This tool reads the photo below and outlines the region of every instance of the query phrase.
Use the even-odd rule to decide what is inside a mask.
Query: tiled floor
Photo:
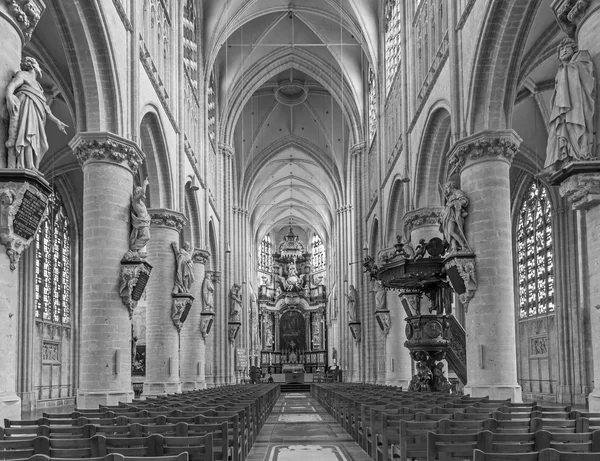
[[[339,424],[326,412],[310,394],[282,394],[258,436],[247,458],[248,461],[370,461],[371,459]]]

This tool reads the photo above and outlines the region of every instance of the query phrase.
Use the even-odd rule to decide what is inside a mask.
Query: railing
[[[449,315],[447,319],[450,325],[449,349],[447,351],[446,358],[449,365],[463,384],[467,384],[466,355],[466,331],[453,315]]]
[[[293,352],[296,356],[296,360],[290,362],[291,353],[276,351],[261,351],[261,367],[263,368],[263,372],[269,372],[268,368],[274,373],[281,373],[281,369],[284,364],[295,363],[304,365],[305,369],[307,373],[312,373],[316,372],[318,368],[324,369],[327,362],[327,353],[324,349],[319,351],[303,352]]]

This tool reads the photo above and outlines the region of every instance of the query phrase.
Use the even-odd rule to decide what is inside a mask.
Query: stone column
[[[193,253],[195,283],[192,286],[191,292],[195,299],[180,333],[181,344],[180,348],[181,360],[181,387],[182,391],[198,389],[204,389],[206,385],[205,378],[205,341],[202,336],[201,329],[201,315],[203,304],[202,288],[205,276],[205,266],[210,255],[207,250],[195,249]]]
[[[468,241],[476,257],[475,263],[478,286],[469,304],[466,318],[467,346],[467,370],[468,382],[464,392],[473,396],[488,396],[492,399],[511,398],[513,402],[521,402],[521,389],[517,382],[514,287],[510,201],[509,168],[522,139],[512,130],[484,132],[462,139],[453,146],[449,156],[451,164],[460,172],[460,186],[470,201],[465,229]]]
[[[180,392],[181,388],[179,373],[179,334],[171,318],[171,312],[173,300],[171,296],[174,284],[176,269],[176,260],[171,245],[173,241],[179,244],[179,235],[185,223],[185,216],[177,211],[163,209],[148,210],[151,216],[151,233],[152,237],[147,246],[147,260],[154,268],[147,286],[146,333],[146,380],[144,384],[143,395],[154,395],[168,393]]]
[[[401,386],[406,390],[410,382],[412,375],[412,363],[408,349],[403,345],[406,340],[405,327],[406,323],[405,320],[406,315],[397,292],[391,291],[386,292],[388,308],[390,312],[390,321],[391,327],[386,339],[387,343],[387,353],[386,358],[387,362],[386,384],[390,385]]]
[[[69,144],[83,167],[84,184],[83,201],[83,269],[80,370],[77,403],[78,408],[97,408],[99,404],[115,405],[120,401],[130,401],[134,394],[131,387],[131,322],[127,308],[123,303],[119,293],[120,262],[124,254],[129,250],[131,197],[133,186],[133,175],[144,158],[138,147],[132,142],[110,133],[78,133]]]

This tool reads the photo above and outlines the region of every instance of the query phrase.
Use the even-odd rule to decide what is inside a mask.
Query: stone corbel
[[[571,37],[575,37],[576,28],[580,18],[584,15],[589,6],[589,0],[554,0],[551,5],[551,8],[559,25],[564,32]]]
[[[211,255],[211,254],[208,250],[204,249],[199,249],[197,248],[193,250],[192,258],[194,263],[205,265],[208,261]]]
[[[205,340],[209,334],[213,324],[214,323],[215,313],[210,311],[206,311],[201,313],[201,322],[200,326],[203,339]]]
[[[191,294],[187,293],[180,293],[178,294],[172,294],[173,299],[171,317],[174,325],[177,329],[178,332],[180,332],[183,325],[192,306],[194,298]]]
[[[136,261],[121,260],[120,287],[120,296],[123,302],[128,309],[130,319],[132,319],[133,312],[142,296],[150,276],[153,267],[145,261],[140,260]]]
[[[361,341],[361,335],[362,331],[360,322],[350,322],[349,325],[351,332],[356,344],[358,345]]]
[[[22,252],[28,248],[48,214],[48,198],[50,194],[49,184],[35,173],[25,169],[13,170],[4,169],[0,174],[0,243],[6,247],[6,253],[9,259],[11,270],[15,271],[21,256]]]
[[[230,344],[234,344],[241,326],[241,322],[228,322],[228,337]]]
[[[475,255],[466,255],[462,254],[448,257],[444,262],[445,267],[449,282],[455,292],[457,293],[462,304],[468,309],[468,304],[474,295],[477,285],[475,267]]]
[[[25,39],[30,40],[33,32],[46,8],[44,3],[40,0],[5,0],[8,11],[14,19],[22,32]]]
[[[389,333],[391,328],[391,319],[389,310],[385,309],[386,310],[379,310],[375,312],[375,316],[379,325],[379,326],[383,333],[386,338]]]
[[[572,203],[573,210],[587,210],[600,204],[600,172],[595,173],[585,173],[575,174],[565,179],[559,186],[559,192],[562,197],[567,197]]]

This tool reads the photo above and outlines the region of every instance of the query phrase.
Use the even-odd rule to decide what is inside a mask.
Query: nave
[[[500,461],[504,460],[575,461],[600,459],[600,414],[589,413],[558,405],[551,406],[453,394],[403,391],[400,387],[354,383],[312,383],[309,392],[281,392],[285,385],[275,384],[237,385],[161,396],[110,406],[100,405],[98,409],[77,409],[68,413],[45,413],[37,420],[5,420],[0,433],[0,459],[31,461],[149,461],[214,461],[297,461],[315,459],[326,461],[451,460]]]

